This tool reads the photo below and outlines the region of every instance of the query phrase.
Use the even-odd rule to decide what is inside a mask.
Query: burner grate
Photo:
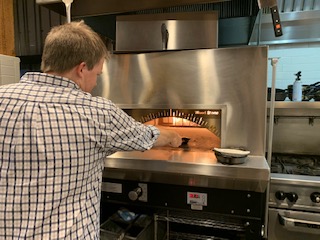
[[[297,175],[320,176],[320,156],[301,155],[279,154],[274,154],[271,161],[271,172],[274,173],[293,174]]]

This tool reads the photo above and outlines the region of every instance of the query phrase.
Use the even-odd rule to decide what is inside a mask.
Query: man
[[[181,137],[174,132],[143,125],[126,114],[109,100],[99,97],[94,97],[89,93],[96,86],[97,76],[101,74],[103,65],[108,53],[99,36],[82,21],[54,27],[49,33],[44,44],[41,67],[42,73],[26,73],[18,84],[5,85],[0,88],[0,239],[99,239],[100,189],[105,157],[117,151],[147,150],[154,146],[170,145],[177,148],[181,143]]]

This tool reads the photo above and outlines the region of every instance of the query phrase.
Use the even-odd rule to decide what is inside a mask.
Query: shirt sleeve
[[[136,150],[140,151],[149,150],[160,135],[159,129],[154,126],[149,125],[145,125],[137,121],[130,116],[121,109],[114,105],[110,115],[111,115],[110,124],[109,123],[110,128],[108,132],[110,133],[107,138],[107,142],[109,147],[114,151],[129,151]]]

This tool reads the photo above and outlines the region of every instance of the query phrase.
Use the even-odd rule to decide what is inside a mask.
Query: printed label
[[[118,183],[107,182],[103,182],[101,188],[101,190],[105,192],[118,193],[122,193],[122,184]]]
[[[207,206],[207,193],[190,192],[187,192],[187,204],[191,204],[191,207],[196,206]]]

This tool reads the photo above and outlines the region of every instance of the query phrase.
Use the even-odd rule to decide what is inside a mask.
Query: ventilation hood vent
[[[72,17],[79,17],[96,16],[110,14],[126,13],[136,11],[144,10],[149,9],[164,8],[185,5],[190,4],[215,3],[228,1],[232,0],[162,0],[160,1],[146,0],[89,0],[74,0],[72,4],[71,11]],[[36,0],[36,3],[44,6],[65,16],[65,7],[62,0]]]
[[[275,37],[274,32],[271,15],[270,14],[269,9],[261,9],[258,15],[250,38],[249,45],[265,45],[282,44],[295,43],[318,42],[320,41],[320,0],[305,0],[301,1],[293,0],[278,0],[278,5],[282,27],[283,35],[279,37]]]

